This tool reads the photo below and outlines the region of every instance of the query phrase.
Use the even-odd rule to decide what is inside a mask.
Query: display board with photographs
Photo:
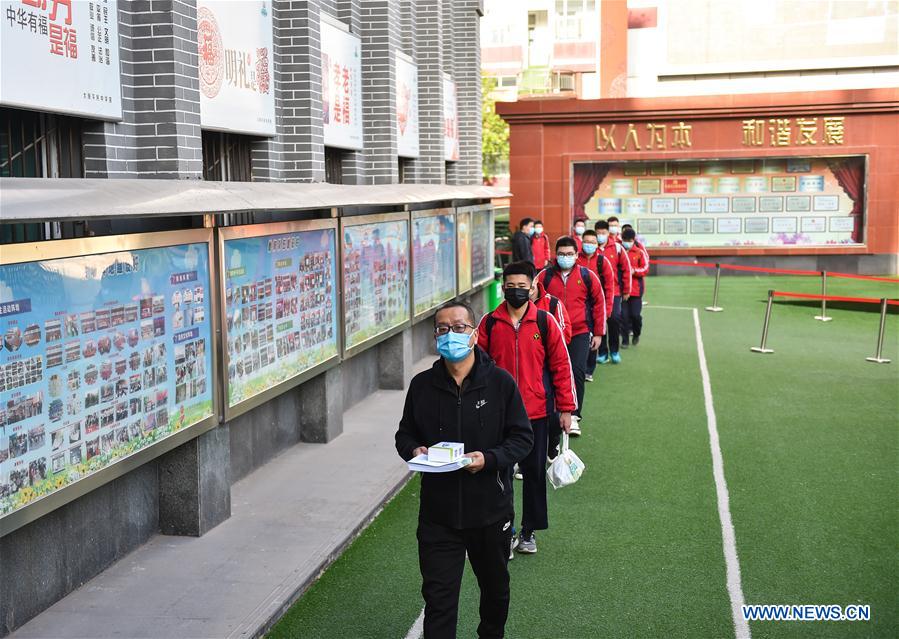
[[[456,296],[456,243],[455,216],[447,209],[440,210],[415,212],[412,221],[412,235],[414,314],[419,315]]]
[[[313,228],[266,235],[256,235],[264,230],[275,230],[272,226],[234,227],[222,230],[224,328],[227,380],[226,403],[230,417],[242,411],[233,409],[240,404],[297,377],[302,373],[338,356],[338,296],[336,230],[332,222],[326,222],[329,228]]]
[[[585,184],[597,186],[584,208],[590,218],[602,218],[614,215],[635,226],[641,239],[649,248],[672,247],[711,247],[825,245],[858,245],[863,242],[865,195],[865,158],[861,156],[844,157],[815,157],[586,164],[574,164],[575,191]]]
[[[491,206],[485,207],[471,207],[471,270],[472,284],[477,287],[493,278],[494,247],[493,230],[493,210]]]
[[[377,221],[357,223],[351,218],[344,220],[343,233],[343,258],[345,350],[349,350],[408,321],[410,316],[408,214],[401,213],[397,215],[388,214]]]
[[[0,270],[0,329],[3,339],[0,355],[0,517],[8,515],[87,477],[192,425],[207,421],[214,413],[212,376],[213,372],[208,231],[190,239],[206,238],[200,242],[1,265]]]

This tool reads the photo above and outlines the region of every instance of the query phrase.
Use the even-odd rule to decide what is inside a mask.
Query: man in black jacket
[[[449,302],[439,308],[434,318],[439,358],[429,370],[414,376],[407,394],[403,414],[395,439],[398,453],[405,461],[427,452],[427,447],[442,441],[463,442],[470,465],[457,472],[423,474],[417,536],[425,602],[424,639],[455,638],[461,581],[466,552],[481,589],[479,638],[503,638],[510,600],[508,562],[514,516],[511,468],[526,457],[533,443],[533,434],[524,405],[514,379],[477,346],[476,320],[470,307],[460,302]]]
[[[519,223],[519,230],[513,235],[512,242],[512,262],[525,261],[534,263],[534,257],[532,247],[532,237],[534,233],[534,224],[531,218],[525,217]]]

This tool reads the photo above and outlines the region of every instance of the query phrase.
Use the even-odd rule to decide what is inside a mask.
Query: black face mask
[[[504,291],[504,298],[513,308],[517,309],[526,304],[529,300],[529,296],[530,292],[529,289],[517,288],[506,288]]]

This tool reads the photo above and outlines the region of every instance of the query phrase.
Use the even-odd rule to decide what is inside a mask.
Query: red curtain
[[[852,241],[857,242],[861,241],[862,220],[864,196],[864,158],[848,158],[828,162],[829,167],[844,191],[853,201],[853,207],[850,215],[855,218],[853,232],[851,237]]]
[[[573,220],[586,217],[584,208],[610,170],[611,165],[596,163],[579,163],[574,165],[573,174]]]

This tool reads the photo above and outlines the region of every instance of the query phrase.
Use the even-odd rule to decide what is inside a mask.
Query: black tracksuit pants
[[[459,596],[465,561],[466,551],[481,590],[478,636],[482,639],[502,639],[508,614],[510,597],[510,583],[508,564],[512,532],[512,514],[493,524],[481,528],[455,529],[420,518],[417,532],[420,568],[423,579],[422,594],[425,601],[424,639],[456,639]]]
[[[572,414],[580,418],[584,400],[585,384],[585,378],[588,358],[591,343],[590,333],[583,333],[573,336],[568,346],[568,350],[573,372],[578,407]]]
[[[629,344],[629,335],[636,337],[640,336],[642,332],[642,296],[631,296],[623,305],[623,323],[622,340],[624,344]]]
[[[549,437],[549,422],[546,418],[531,421],[534,437],[534,444],[526,458],[518,464],[523,476],[522,497],[522,511],[521,530],[530,532],[548,529],[548,523],[546,473],[545,469]]]
[[[613,311],[607,322],[607,331],[603,338],[598,352],[599,356],[607,356],[611,353],[615,353],[619,352],[620,333],[620,328],[622,320],[622,298],[619,294],[613,297]],[[595,369],[596,361],[594,357],[593,364],[593,370],[588,370],[591,374]]]

